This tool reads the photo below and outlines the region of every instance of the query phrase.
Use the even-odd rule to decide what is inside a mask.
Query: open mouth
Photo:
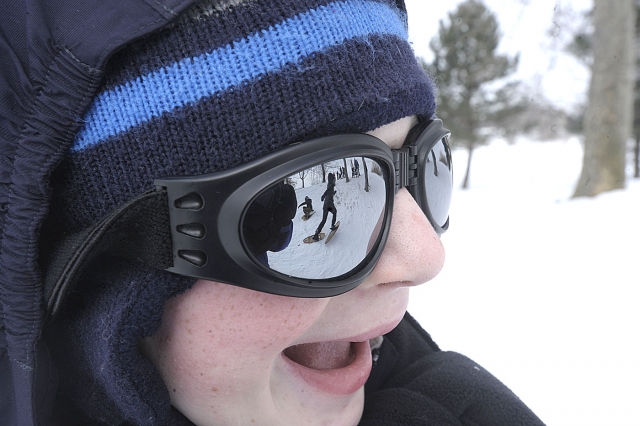
[[[289,347],[283,351],[284,355],[293,361],[308,368],[315,370],[330,370],[343,368],[349,365],[354,361],[356,352],[354,346],[351,342],[339,341],[328,341],[326,342],[321,342],[302,344]]]
[[[287,369],[295,375],[303,379],[308,385],[325,393],[337,395],[351,395],[363,387],[370,373],[372,366],[372,358],[370,346],[368,340],[354,342],[344,341],[330,341],[301,344],[289,347],[282,352],[282,358]]]

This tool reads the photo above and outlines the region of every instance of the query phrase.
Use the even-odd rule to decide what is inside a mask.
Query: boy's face
[[[267,294],[230,285],[200,280],[188,292],[167,301],[160,330],[144,342],[145,351],[156,366],[170,392],[172,404],[193,422],[199,425],[241,424],[280,425],[356,425],[360,419],[364,402],[364,384],[372,367],[368,340],[389,332],[401,321],[408,302],[409,287],[428,281],[440,271],[444,261],[444,251],[439,238],[418,206],[406,189],[401,189],[396,196],[390,233],[383,253],[373,273],[356,289],[336,297],[320,299],[301,299]],[[407,133],[416,122],[414,117],[408,117],[371,132],[394,149],[401,146]]]

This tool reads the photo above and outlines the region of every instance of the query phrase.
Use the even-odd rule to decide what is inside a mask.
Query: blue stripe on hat
[[[349,39],[369,36],[373,34],[397,36],[404,39],[408,37],[402,17],[390,6],[374,1],[354,0],[330,3],[284,21],[268,29],[251,35],[234,43],[196,57],[185,59],[102,93],[96,97],[86,116],[84,125],[76,137],[71,151],[83,150],[173,109],[228,90],[268,73],[276,71],[289,63],[295,63],[312,54],[340,44]]]

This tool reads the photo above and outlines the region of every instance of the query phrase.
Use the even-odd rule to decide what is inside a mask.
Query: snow
[[[458,189],[466,163],[466,152],[453,152],[455,187],[451,210],[451,226],[442,239],[448,254],[445,267],[436,279],[412,290],[409,312],[424,326],[441,348],[465,354],[493,373],[509,387],[549,425],[575,426],[639,426],[640,416],[637,405],[640,400],[640,250],[640,180],[628,179],[626,189],[602,194],[594,198],[569,199],[581,170],[582,147],[578,138],[541,142],[520,140],[514,146],[498,140],[474,152],[469,191]]]

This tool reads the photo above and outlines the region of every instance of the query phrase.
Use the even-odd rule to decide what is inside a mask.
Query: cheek
[[[161,328],[149,341],[151,356],[170,390],[178,388],[182,393],[201,395],[207,391],[244,392],[244,388],[266,383],[275,359],[314,323],[326,305],[328,299],[302,299],[271,295],[229,285],[200,280],[189,291],[167,302]]]

